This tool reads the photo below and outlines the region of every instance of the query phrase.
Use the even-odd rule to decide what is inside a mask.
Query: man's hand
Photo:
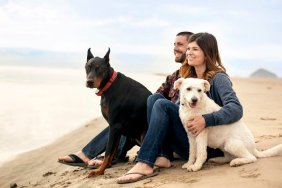
[[[196,136],[200,134],[200,132],[205,128],[206,122],[205,124],[205,119],[201,116],[192,116],[188,119],[187,126],[187,127],[190,133],[196,137]]]

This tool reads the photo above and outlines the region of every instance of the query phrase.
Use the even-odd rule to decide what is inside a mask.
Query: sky
[[[176,34],[181,31],[208,32],[214,35],[217,39],[222,60],[230,76],[247,76],[260,68],[264,68],[282,77],[282,17],[281,13],[282,7],[282,1],[276,0],[208,0],[204,1],[176,0],[98,0],[50,0],[46,1],[32,0],[0,0],[0,65],[15,64],[24,66],[31,62],[33,66],[47,65],[61,65],[63,61],[65,66],[76,64],[78,66],[84,66],[87,48],[91,47],[94,56],[104,56],[109,47],[111,48],[111,63],[113,67],[117,67],[124,71],[142,71],[171,73],[180,65],[174,64],[173,50],[173,44]]]

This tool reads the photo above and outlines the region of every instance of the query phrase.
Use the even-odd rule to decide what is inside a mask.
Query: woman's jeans
[[[187,134],[181,122],[179,115],[179,105],[173,103],[165,98],[160,94],[154,94],[148,97],[147,104],[147,120],[149,125],[148,130],[145,137],[138,154],[137,161],[145,163],[151,166],[153,166],[157,157],[159,156],[163,156],[169,159],[172,159],[172,153],[174,152],[178,154],[183,159],[187,160],[189,155],[189,145],[188,141]],[[208,157],[222,156],[224,154],[219,150],[209,149],[208,150]]]

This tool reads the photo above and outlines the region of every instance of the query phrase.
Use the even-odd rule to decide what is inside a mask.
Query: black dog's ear
[[[109,59],[110,49],[109,47],[108,51],[104,57],[105,61],[108,62],[109,62]]]
[[[91,48],[88,49],[87,58],[87,63],[91,58],[95,58],[94,57],[91,52]]]

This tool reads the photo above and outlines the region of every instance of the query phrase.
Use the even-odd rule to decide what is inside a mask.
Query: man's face
[[[181,36],[176,36],[175,42],[174,44],[174,48],[175,62],[178,62],[183,63],[185,61],[186,57],[186,51],[188,44],[187,38],[188,37],[184,36],[179,35]]]

